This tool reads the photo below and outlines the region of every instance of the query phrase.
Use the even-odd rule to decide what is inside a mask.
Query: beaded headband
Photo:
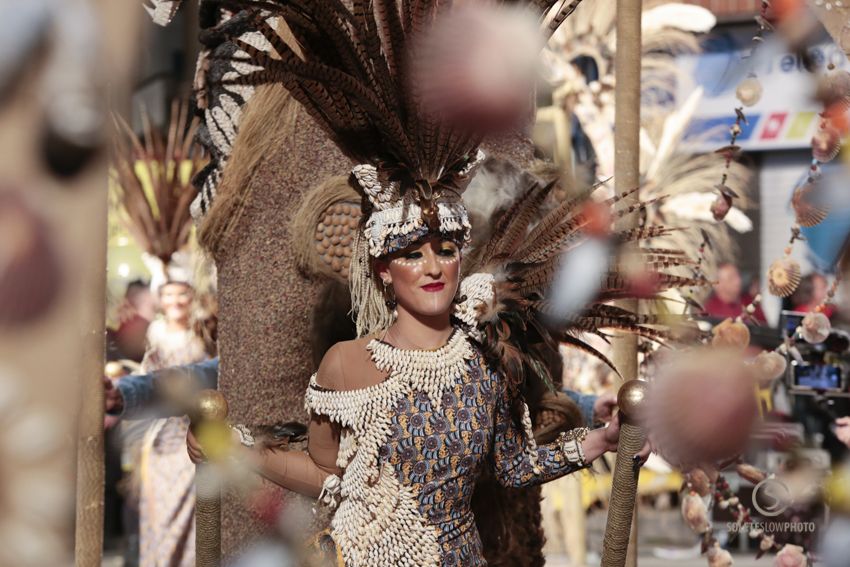
[[[365,224],[364,235],[368,245],[369,254],[374,257],[380,257],[404,248],[433,233],[437,233],[462,244],[468,243],[471,227],[466,208],[460,199],[460,194],[469,182],[473,171],[484,159],[484,153],[479,149],[476,157],[468,162],[458,173],[452,176],[453,187],[449,193],[436,193],[426,200],[415,191],[403,192],[399,181],[383,181],[376,166],[368,164],[356,165],[351,172],[372,206],[372,211]]]

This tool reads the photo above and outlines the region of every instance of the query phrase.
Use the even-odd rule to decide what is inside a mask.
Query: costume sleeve
[[[169,417],[159,399],[157,391],[157,382],[162,373],[162,371],[147,374],[131,375],[123,377],[116,383],[123,400],[123,409],[119,414],[122,418],[131,419],[142,417]],[[179,369],[188,373],[195,381],[199,389],[217,389],[219,362],[218,357],[200,362],[180,367]]]
[[[569,462],[557,441],[543,445],[537,445],[517,424],[511,413],[507,390],[502,382],[501,390],[496,406],[492,455],[495,473],[502,486],[515,488],[538,485],[559,478],[582,468]],[[526,414],[526,422],[530,428],[530,420]]]
[[[561,390],[578,405],[585,423],[585,427],[592,428],[594,425],[593,416],[594,406],[598,396],[591,394],[583,394],[573,390],[567,389]]]

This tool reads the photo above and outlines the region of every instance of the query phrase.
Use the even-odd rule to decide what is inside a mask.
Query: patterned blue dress
[[[398,349],[376,340],[368,346],[378,367],[385,366],[391,372],[386,381],[370,388],[348,392],[333,392],[320,389],[313,379],[307,397],[307,408],[319,414],[324,414],[344,427],[338,464],[344,469],[340,505],[332,523],[332,533],[348,566],[419,565],[477,566],[486,565],[470,504],[475,484],[485,466],[492,469],[500,483],[511,488],[543,483],[574,471],[578,468],[567,460],[557,443],[536,446],[512,416],[505,382],[499,373],[488,369],[479,350],[462,332],[457,330],[444,348],[424,353],[427,370],[456,358],[452,368],[432,372],[431,379],[402,376],[409,373],[392,368],[396,360],[405,358]],[[333,396],[355,410],[337,412],[327,406]],[[370,525],[381,524],[380,534],[371,532]],[[380,498],[369,499],[372,491],[381,493]],[[375,455],[368,449],[377,440]],[[404,550],[410,546],[426,552]],[[393,530],[398,522],[405,528]],[[381,503],[395,500],[390,507]]]

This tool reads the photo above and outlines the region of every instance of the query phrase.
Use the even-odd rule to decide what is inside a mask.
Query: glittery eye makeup
[[[449,265],[458,262],[459,258],[459,251],[457,247],[449,243],[445,243],[441,245],[440,249],[435,251],[436,258],[439,263],[445,265]],[[417,266],[425,262],[425,254],[419,250],[414,250],[390,260],[392,264],[408,267]]]
[[[408,267],[423,264],[425,260],[424,256],[421,252],[415,251],[394,259],[390,262],[395,264]]]
[[[439,250],[438,255],[438,261],[442,264],[450,264],[458,262],[459,256],[458,251],[456,247],[450,246],[445,246]]]

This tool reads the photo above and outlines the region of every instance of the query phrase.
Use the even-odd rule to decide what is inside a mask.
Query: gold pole
[[[618,402],[622,416],[620,439],[612,482],[612,491],[609,506],[601,562],[602,567],[622,567],[630,560],[636,562],[636,549],[631,549],[636,533],[636,527],[633,522],[639,469],[633,462],[634,455],[639,452],[645,441],[645,433],[638,423],[638,416],[646,395],[646,383],[638,380],[629,380],[619,389]]]
[[[197,466],[195,479],[196,487],[196,567],[219,567],[221,560],[221,489],[217,474],[212,463],[201,463]],[[220,427],[224,424],[228,411],[228,406],[222,394],[215,390],[204,390],[199,393],[197,410],[192,423],[193,430],[197,432],[202,428]]]
[[[641,24],[642,0],[617,0],[617,20],[616,25],[617,41],[615,57],[615,189],[619,193],[639,186],[640,81],[641,69]],[[643,431],[633,423],[626,422],[622,426],[614,473],[612,492],[603,546],[602,567],[635,567],[637,563],[637,530],[635,506],[638,471],[634,469],[633,458],[644,444]],[[637,377],[637,337],[633,335],[619,335],[614,342],[613,362],[627,383]],[[617,229],[622,230],[637,227],[637,215],[627,215]],[[636,299],[623,302],[622,307],[636,312],[638,307]],[[637,191],[631,197],[628,204],[640,201]],[[621,396],[626,386],[622,385]]]

